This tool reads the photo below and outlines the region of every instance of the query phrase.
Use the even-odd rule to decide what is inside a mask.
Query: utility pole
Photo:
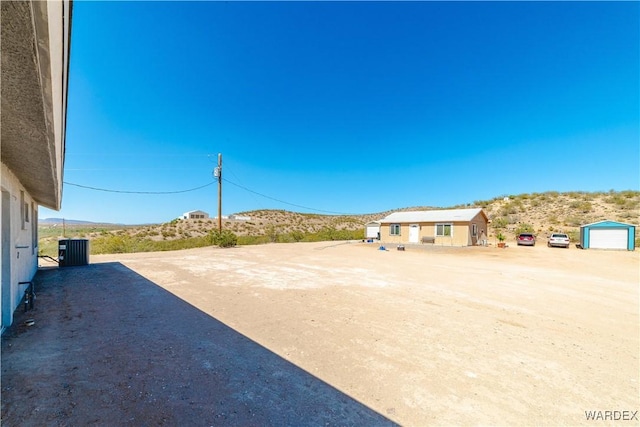
[[[218,152],[218,162],[217,166],[214,170],[214,177],[218,177],[218,229],[221,233],[222,229],[222,154]]]

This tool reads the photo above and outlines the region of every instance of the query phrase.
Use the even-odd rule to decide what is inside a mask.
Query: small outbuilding
[[[380,220],[380,239],[384,242],[403,244],[413,244],[426,243],[451,246],[473,246],[482,244],[482,239],[486,239],[487,228],[489,220],[486,214],[482,208],[472,208],[470,209],[459,209],[395,212]]]
[[[605,220],[581,226],[580,231],[580,244],[582,249],[596,249],[635,250],[635,225],[623,223],[607,220]]]
[[[205,219],[209,218],[209,214],[203,211],[199,210],[195,210],[193,211],[185,212],[182,217],[182,219]]]
[[[380,222],[378,221],[372,221],[365,224],[365,239],[380,239]]]

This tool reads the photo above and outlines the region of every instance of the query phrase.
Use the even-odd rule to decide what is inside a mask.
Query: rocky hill
[[[574,234],[578,232],[581,225],[607,219],[638,225],[640,217],[640,192],[635,191],[612,192],[569,192],[565,193],[551,192],[501,196],[488,200],[479,200],[467,205],[461,205],[441,208],[483,207],[491,220],[489,231],[492,236],[498,229],[509,236],[513,236],[520,229],[529,229],[541,236],[553,231],[560,231]],[[415,206],[395,210],[364,215],[340,216],[305,214],[280,210],[261,210],[239,213],[251,219],[242,221],[223,220],[223,227],[239,235],[260,235],[275,230],[279,233],[289,233],[293,231],[315,233],[325,227],[350,230],[362,229],[365,223],[383,218],[392,212],[399,211],[438,209],[437,207]],[[177,232],[205,232],[212,227],[218,226],[216,220],[180,221],[174,225]]]

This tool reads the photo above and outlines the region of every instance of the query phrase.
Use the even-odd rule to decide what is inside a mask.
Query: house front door
[[[412,224],[409,228],[409,243],[418,243],[419,241],[419,236],[420,226],[416,224]]]

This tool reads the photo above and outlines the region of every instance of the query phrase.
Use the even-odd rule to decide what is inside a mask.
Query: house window
[[[38,246],[38,236],[37,221],[38,223],[37,216],[37,208],[33,202],[31,202],[31,208],[32,216],[31,214],[32,222],[31,228],[32,230],[32,255],[36,253],[35,252]]]
[[[452,234],[452,224],[436,224],[436,236],[441,237],[450,237]]]
[[[477,230],[477,224],[473,223],[472,226],[472,230],[471,228],[472,233],[472,237],[476,237],[478,233]]]
[[[25,210],[26,205],[25,200],[25,195],[24,191],[20,190],[21,204],[21,208],[20,206],[21,212],[21,229],[25,231],[25,219],[28,218],[28,213],[26,213],[26,208]]]
[[[400,224],[391,224],[390,227],[390,235],[395,235],[399,236],[400,234],[401,228]]]

